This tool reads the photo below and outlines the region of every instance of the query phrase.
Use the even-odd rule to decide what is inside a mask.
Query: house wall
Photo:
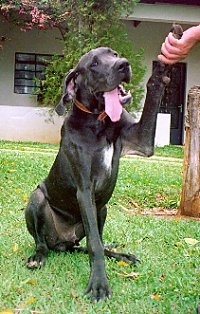
[[[59,31],[56,29],[47,30],[43,31],[35,30],[28,32],[23,32],[18,28],[9,23],[0,21],[0,36],[4,36],[7,38],[0,53],[0,140],[25,141],[56,143],[60,142],[60,130],[63,120],[64,119],[55,115],[50,120],[49,108],[38,108],[36,96],[28,94],[18,94],[14,93],[14,80],[15,52],[47,54],[62,54],[63,44]]]
[[[143,83],[144,84],[144,88],[146,91],[146,84],[148,80],[152,73],[152,64],[153,60],[157,60],[157,56],[159,52],[161,45],[165,38],[171,28],[171,20],[170,23],[157,22],[143,21],[136,27],[134,27],[134,22],[130,20],[125,22],[129,36],[133,42],[136,51],[141,48],[145,49],[144,50],[144,63],[146,67],[146,72]],[[192,50],[189,55],[183,62],[187,63],[186,64],[186,68],[187,74],[186,78],[185,101],[183,105],[184,112],[182,113],[185,115],[186,106],[187,102],[187,96],[190,88],[196,85],[200,85],[199,58],[200,60],[200,44],[197,44]],[[157,125],[155,141],[156,145],[161,146],[169,144],[168,138],[167,136],[166,141],[162,141],[162,138],[165,138],[165,131],[163,131],[163,126],[168,124],[168,117],[161,117],[167,121],[158,121]],[[189,24],[181,24],[184,30],[192,26]],[[185,122],[183,118],[183,130]],[[183,131],[183,143],[185,135]],[[144,98],[141,102],[144,103]],[[158,115],[158,120],[160,119]],[[134,68],[133,71],[134,74]]]
[[[0,139],[13,140],[47,142],[52,143],[59,142],[60,138],[60,128],[62,123],[62,119],[54,118],[54,124],[49,121],[47,127],[46,116],[48,109],[38,109],[37,106],[36,96],[19,94],[14,94],[14,66],[15,52],[50,54],[58,53],[62,54],[63,45],[59,30],[53,29],[44,31],[34,30],[30,32],[23,32],[9,23],[0,21],[0,36],[6,36],[7,39],[2,50],[0,50]],[[132,19],[125,22],[129,36],[133,42],[136,51],[142,47],[144,50],[144,63],[147,69],[144,81],[144,87],[151,74],[152,68],[152,61],[157,59],[157,55],[159,51],[161,44],[171,28],[171,20],[169,19],[167,23],[159,20],[153,21],[148,21],[148,16],[135,27]],[[197,45],[191,52],[185,61],[187,64],[187,71],[186,96],[189,89],[194,85],[200,85],[199,65],[200,45]],[[192,22],[190,20],[190,24],[182,24],[184,29],[190,27]],[[162,134],[162,130],[158,130],[156,134]],[[158,123],[158,127],[163,124]],[[159,146],[159,139],[157,143]],[[169,144],[167,142],[162,144]],[[134,16],[130,18],[134,19]]]
[[[134,44],[136,50],[143,48],[144,50],[144,62],[147,69],[144,80],[144,87],[146,83],[152,72],[152,61],[157,60],[157,56],[159,53],[160,48],[162,43],[169,31],[171,27],[171,23],[155,22],[151,22],[143,21],[136,27],[133,26],[133,21],[126,21],[127,30],[130,37]],[[190,88],[195,85],[200,85],[199,63],[200,53],[200,45],[196,45],[190,53],[189,55],[184,61],[187,65],[187,66],[186,96]],[[182,24],[183,29],[186,29],[192,25],[186,24]]]
[[[39,142],[57,144],[60,140],[60,130],[63,123],[63,117],[59,117],[56,113],[49,112],[49,108],[41,108],[26,106],[0,106],[0,139],[3,140],[16,141]]]
[[[0,52],[0,105],[25,106],[37,106],[36,96],[30,95],[18,94],[14,93],[14,72],[15,52],[33,53],[50,54],[58,53],[62,53],[63,44],[59,33],[57,29],[45,30],[46,31],[35,30],[28,32],[23,32],[17,27],[15,27],[7,22],[0,21],[0,36],[6,36],[7,39],[4,44],[3,48]]]

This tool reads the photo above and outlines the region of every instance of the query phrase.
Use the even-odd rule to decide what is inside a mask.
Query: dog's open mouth
[[[109,116],[112,122],[116,122],[119,121],[122,113],[123,107],[125,104],[130,103],[131,99],[131,95],[130,91],[128,92],[126,92],[122,85],[119,85],[119,86],[112,90],[108,92],[104,92],[103,94],[105,101],[105,111],[108,116]]]

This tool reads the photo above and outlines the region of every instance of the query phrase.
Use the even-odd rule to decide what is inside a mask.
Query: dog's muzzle
[[[116,69],[118,74],[123,77],[122,80],[124,82],[129,83],[130,81],[130,80],[132,73],[130,65],[127,59],[123,58],[119,59],[116,63]]]

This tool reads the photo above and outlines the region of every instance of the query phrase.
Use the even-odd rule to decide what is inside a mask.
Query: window
[[[52,55],[37,54],[27,53],[16,53],[15,56],[15,67],[14,88],[14,92],[20,94],[36,94],[36,90],[41,87],[40,86],[40,80],[46,79],[45,78],[45,69],[50,61],[52,57]]]

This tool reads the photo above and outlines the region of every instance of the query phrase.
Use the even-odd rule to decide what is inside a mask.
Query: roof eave
[[[198,6],[192,6],[188,5],[186,6],[182,5],[160,4],[145,4],[139,3],[135,8],[133,13],[129,15],[129,16],[124,19],[128,20],[147,21],[156,22],[160,22],[171,23],[176,22],[182,24],[189,24],[193,25],[196,24],[200,24],[199,15],[200,17],[200,7]]]

